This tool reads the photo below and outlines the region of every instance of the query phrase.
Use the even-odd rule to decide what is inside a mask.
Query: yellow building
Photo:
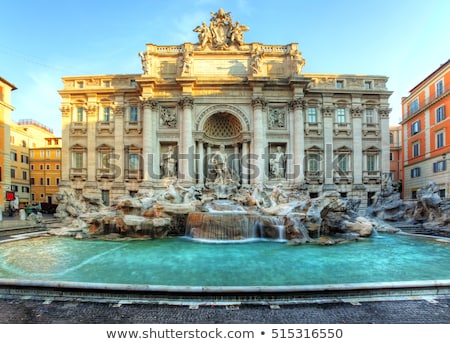
[[[50,137],[55,138],[52,129],[36,121],[35,120],[21,120],[17,123],[11,121],[10,130],[10,169],[11,183],[10,188],[16,195],[19,199],[20,206],[23,206],[31,202],[30,175],[30,149],[47,146],[47,139]]]
[[[61,178],[61,138],[54,137],[46,138],[46,145],[35,148],[30,148],[30,174],[31,196],[31,201],[34,203],[46,203],[50,205],[56,203],[55,196],[58,191]]]
[[[6,201],[6,192],[11,190],[10,189],[11,182],[10,173],[10,115],[14,108],[11,104],[11,92],[17,89],[15,85],[0,77],[0,206],[1,210],[5,209],[5,204],[6,206],[10,203]]]

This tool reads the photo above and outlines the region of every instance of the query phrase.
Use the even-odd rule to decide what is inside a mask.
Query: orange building
[[[44,146],[34,148],[30,148],[30,174],[31,196],[31,201],[34,203],[56,204],[55,196],[59,189],[59,185],[61,178],[61,138],[53,137],[45,138],[47,144]]]
[[[0,78],[0,212],[10,205],[6,200],[6,192],[10,190],[11,181],[10,170],[10,130],[11,112],[15,110],[11,103],[11,93],[18,88],[1,77]]]
[[[433,181],[439,186],[441,197],[448,197],[450,189],[450,175],[448,163],[450,159],[450,119],[447,113],[450,108],[450,58],[410,91],[409,96],[402,98],[402,113],[403,159],[403,195],[405,199],[416,198],[417,190],[425,187],[428,181]]]

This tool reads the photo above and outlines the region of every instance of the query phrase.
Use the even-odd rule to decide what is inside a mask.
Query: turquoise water
[[[69,238],[45,237],[0,244],[0,278],[34,280],[181,286],[283,286],[381,282],[450,279],[450,244],[398,235],[385,234],[364,241],[332,246],[303,245],[293,246],[278,242],[257,242],[229,244],[200,243],[181,238],[119,242],[79,240]]]

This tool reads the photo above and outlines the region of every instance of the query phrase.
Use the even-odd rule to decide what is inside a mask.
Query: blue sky
[[[389,77],[388,88],[394,92],[390,99],[392,124],[397,124],[401,117],[400,111],[401,97],[406,96],[413,87],[450,58],[449,27],[450,0],[417,0],[280,0],[272,2],[245,0],[139,0],[117,1],[79,0],[75,1],[33,0],[4,1],[1,7],[0,75],[19,88],[13,92],[12,104],[16,109],[12,114],[12,120],[32,118],[54,129],[58,136],[61,132],[60,98],[57,91],[62,88],[61,77],[75,75],[142,73],[138,52],[145,50],[145,44],[176,45],[186,42],[197,43],[197,34],[192,30],[203,21],[209,22],[211,12],[221,8],[231,12],[233,19],[251,28],[244,36],[245,43],[260,42],[266,44],[286,44],[297,42],[307,63],[303,70],[307,73],[375,74]]]

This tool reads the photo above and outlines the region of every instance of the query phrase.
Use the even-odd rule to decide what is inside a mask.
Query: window
[[[309,108],[308,109],[308,122],[311,123],[317,123],[317,109],[312,107],[311,107]]]
[[[33,159],[34,157],[34,151],[30,151],[30,155]]]
[[[83,168],[83,153],[81,152],[74,152],[73,155],[73,164],[74,168]]]
[[[59,185],[60,181],[60,179],[58,178],[56,178],[56,185]]]
[[[103,86],[106,87],[110,87],[111,85],[111,81],[107,80],[109,81],[103,81]]]
[[[132,87],[136,87],[137,85],[136,81],[133,79],[131,80],[130,81],[130,86]]]
[[[109,206],[109,191],[107,190],[101,190],[101,194],[102,200],[104,205]]]
[[[433,171],[434,173],[441,172],[446,170],[446,160],[441,160],[443,161],[434,162],[433,165]]]
[[[443,105],[436,109],[436,122],[439,122],[445,119],[445,106]]]
[[[420,100],[417,99],[413,100],[410,104],[410,112],[412,113],[416,113],[414,112],[418,111],[419,107],[419,101]]]
[[[418,133],[419,131],[420,133],[420,120],[417,121],[413,123],[412,122],[411,129],[411,135],[414,135]]]
[[[420,142],[418,141],[412,143],[412,149],[413,157],[418,157],[420,154]]]
[[[389,155],[390,157],[390,161],[391,161],[395,160],[393,158],[393,153],[392,152],[388,153],[391,155]]]
[[[28,178],[28,174],[26,170],[22,170],[22,178],[23,180],[27,180]]]
[[[59,158],[60,156],[60,152],[61,154],[60,150],[56,150],[56,157]]]
[[[22,192],[25,193],[29,193],[30,189],[29,187],[22,186]]]
[[[365,122],[370,124],[375,123],[375,110],[373,109],[366,109],[365,114]]]
[[[445,139],[444,132],[442,131],[437,133],[436,134],[436,149],[444,147],[445,143]]]
[[[84,120],[84,108],[82,107],[78,107],[77,110],[76,121],[79,122],[83,122]]]
[[[417,190],[412,190],[411,198],[413,199],[417,199]]]
[[[17,153],[12,151],[10,154],[11,161],[17,161]]]
[[[376,171],[377,169],[377,156],[372,154],[367,156],[367,170],[370,171]]]
[[[35,185],[35,178],[30,178],[30,183],[31,185]]]
[[[48,163],[46,166],[47,171],[48,170],[50,170],[50,165]]]
[[[135,171],[139,169],[139,155],[137,154],[130,154],[129,157],[129,170],[131,170]]]
[[[52,151],[48,150],[46,152],[46,157],[50,157],[51,156],[51,152]]]
[[[104,107],[103,110],[103,119],[101,119],[105,122],[109,122],[111,117],[111,108],[109,107]]]
[[[346,119],[345,108],[337,108],[336,111],[336,122],[339,123],[346,123]]]
[[[390,133],[389,137],[390,143],[391,144],[395,143],[394,142],[393,135],[393,133]]]
[[[319,171],[320,169],[320,158],[319,154],[310,154],[308,157],[308,171]]]
[[[416,168],[411,169],[411,178],[415,178],[420,176],[420,167],[416,167]]]
[[[129,120],[131,122],[137,122],[138,120],[138,107],[136,106],[132,106],[130,107]]]
[[[342,80],[336,80],[336,88],[340,89],[344,88],[344,81]]]
[[[347,154],[339,154],[338,157],[338,165],[339,171],[340,171],[344,172],[349,171],[348,160],[349,159]]]
[[[21,162],[27,164],[29,163],[29,159],[28,156],[24,155],[21,155]]]
[[[56,170],[59,170],[60,169],[60,165],[58,164],[56,164],[55,167]]]
[[[38,185],[44,185],[44,178],[40,178],[40,184]]]
[[[44,151],[42,150],[40,150],[40,157],[43,158],[44,158]]]
[[[82,81],[78,81],[76,84],[77,87],[80,88],[84,88],[84,82]]]
[[[15,178],[16,176],[16,171],[14,168],[10,170],[10,174],[11,178]]]
[[[365,81],[364,84],[364,89],[372,89],[372,81]]]
[[[2,176],[2,168],[0,165],[0,180],[1,182],[3,177]]]
[[[443,80],[441,80],[436,83],[436,97],[437,97],[443,94],[444,92],[444,84]]]
[[[40,170],[43,170],[44,169],[44,165],[42,164],[40,164]]]
[[[100,152],[99,155],[99,168],[104,169],[109,169],[110,167],[110,155],[112,155],[108,152]]]
[[[46,185],[51,185],[50,180],[50,178],[47,178],[46,181],[47,182]]]

